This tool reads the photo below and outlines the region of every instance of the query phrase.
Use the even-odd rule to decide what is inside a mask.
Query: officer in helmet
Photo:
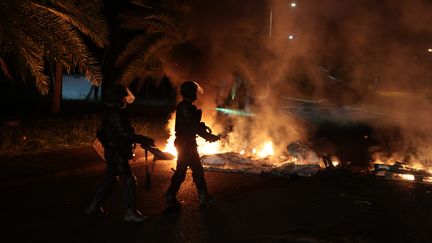
[[[124,186],[126,209],[124,220],[131,222],[142,222],[146,219],[136,208],[136,178],[132,173],[128,160],[133,157],[133,148],[135,143],[145,146],[154,146],[154,140],[148,137],[136,134],[130,122],[128,114],[126,110],[126,105],[132,103],[135,98],[128,88],[117,84],[108,90],[105,99],[106,108],[102,115],[101,122],[101,129],[98,130],[98,137],[104,147],[104,156],[106,160],[106,172],[104,180],[98,188],[91,204],[85,212],[90,215],[96,215],[105,214],[102,205],[113,189],[116,182],[117,175],[122,179]]]
[[[182,183],[185,179],[187,167],[191,167],[193,174],[193,180],[198,191],[200,206],[204,206],[212,200],[212,198],[208,193],[204,172],[197,149],[196,137],[197,135],[209,142],[214,142],[220,139],[220,137],[212,134],[210,129],[201,121],[202,111],[193,104],[197,97],[197,92],[203,93],[202,89],[196,82],[190,81],[186,81],[180,85],[180,92],[183,98],[176,108],[175,133],[176,138],[174,143],[178,152],[178,156],[176,170],[171,180],[171,183],[165,195],[168,207],[177,208],[179,209],[181,205],[176,198],[176,195]]]

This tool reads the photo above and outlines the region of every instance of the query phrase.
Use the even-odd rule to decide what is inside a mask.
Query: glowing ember
[[[331,161],[333,166],[336,167],[337,167],[341,164],[339,158],[336,156],[331,156]]]
[[[415,176],[411,174],[395,174],[394,177],[396,179],[400,179],[404,180],[413,181],[415,180]]]

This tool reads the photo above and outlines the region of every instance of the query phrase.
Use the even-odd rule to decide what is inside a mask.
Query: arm
[[[154,146],[154,141],[153,139],[146,136],[140,135],[135,133],[127,117],[122,117],[120,113],[114,113],[111,117],[112,120],[111,123],[113,125],[112,129],[116,132],[117,136],[120,140],[122,143],[126,143],[130,144],[134,143],[138,143],[142,145],[149,146]]]
[[[183,104],[178,105],[177,109],[176,126],[176,132],[183,134],[189,134],[192,136],[198,135],[203,138],[207,141],[212,142],[219,140],[218,136],[212,134],[211,129],[204,124],[206,123],[201,122],[202,111],[197,109],[194,105],[186,103],[181,103]]]
[[[219,136],[212,134],[212,130],[207,126],[206,125],[204,122],[200,122],[198,126],[197,133],[200,137],[204,138],[206,141],[211,142],[215,142],[219,140],[220,140],[220,136]]]

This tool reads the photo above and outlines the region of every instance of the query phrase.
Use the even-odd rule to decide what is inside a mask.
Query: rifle
[[[175,158],[175,156],[167,152],[164,152],[159,149],[154,145],[147,145],[141,144],[141,147],[145,150],[146,154],[148,150],[150,152],[155,156],[156,159],[163,160],[171,160]]]
[[[144,185],[147,190],[151,189],[151,175],[153,172],[156,160],[160,159],[161,160],[171,160],[175,158],[175,156],[167,152],[164,152],[157,148],[156,146],[152,145],[142,145],[140,146],[144,149],[145,155],[145,159],[146,163],[145,168],[146,169],[145,176],[145,180]],[[104,153],[104,148],[102,144],[99,140],[98,138],[95,138],[92,143],[92,147],[103,160],[105,160]],[[154,156],[152,163],[152,167],[151,171],[149,171],[148,160],[148,151],[150,151]]]
[[[143,145],[143,144],[140,146],[144,149],[145,155],[145,159],[146,163],[145,168],[145,178],[144,185],[145,189],[150,190],[151,188],[151,176],[154,170],[155,164],[157,159],[166,160],[171,160],[175,158],[175,156],[167,152],[160,151],[156,146],[152,145]],[[151,171],[149,171],[148,158],[148,151],[150,151],[154,156],[152,163],[152,167]]]

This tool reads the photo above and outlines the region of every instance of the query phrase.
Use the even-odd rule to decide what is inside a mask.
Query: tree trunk
[[[53,96],[52,105],[51,109],[52,113],[58,113],[60,112],[60,108],[62,96],[62,76],[63,78],[62,66],[61,62],[56,62],[55,71],[54,81],[53,88]]]

